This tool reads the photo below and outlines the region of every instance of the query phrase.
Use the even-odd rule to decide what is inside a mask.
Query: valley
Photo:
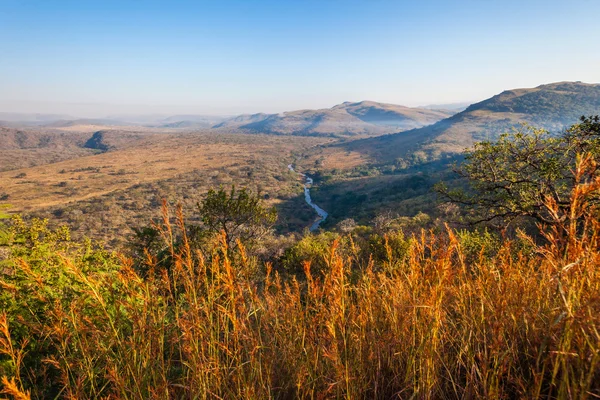
[[[0,400],[75,399],[323,400],[508,399],[600,399],[600,58],[592,43],[600,36],[600,1],[360,1],[134,1],[0,0],[0,187]]]
[[[17,165],[3,165],[5,171],[0,172],[2,202],[10,204],[9,212],[48,217],[56,224],[66,223],[73,227],[74,234],[90,236],[103,240],[112,239],[112,246],[123,242],[132,227],[148,224],[156,215],[163,197],[173,204],[182,203],[192,218],[195,205],[209,188],[234,185],[245,186],[262,195],[269,204],[280,205],[283,211],[280,228],[283,232],[302,229],[312,217],[311,210],[300,198],[302,190],[296,176],[286,169],[293,152],[301,152],[310,147],[325,143],[331,139],[308,137],[289,138],[244,134],[215,134],[211,132],[166,133],[119,131],[106,131],[102,139],[108,150],[104,151],[83,148],[84,137],[92,138],[89,133],[74,133],[69,137],[75,144],[62,150],[65,159],[55,162],[51,157],[44,161],[34,157],[40,164],[22,168]],[[27,147],[17,151],[37,153],[38,147]],[[0,156],[11,157],[15,150],[1,150]],[[65,139],[65,133],[56,135],[47,134],[56,141]]]
[[[351,218],[362,224],[367,224],[382,213],[411,217],[423,212],[433,219],[441,215],[432,188],[437,181],[453,181],[451,165],[461,159],[464,150],[477,141],[495,137],[526,122],[557,131],[575,122],[578,115],[591,114],[600,107],[600,85],[562,82],[531,89],[510,90],[457,112],[413,108],[373,102],[344,103],[328,109],[222,117],[181,115],[140,122],[95,119],[53,120],[48,117],[34,123],[22,116],[9,115],[12,121],[0,130],[0,196],[7,212],[48,218],[55,224],[68,224],[77,236],[91,236],[115,246],[125,242],[133,227],[146,225],[155,217],[162,198],[173,204],[181,203],[191,219],[195,218],[195,206],[209,188],[235,185],[259,192],[268,204],[277,207],[280,216],[275,228],[278,234],[299,233],[316,219],[315,211],[305,202],[301,178],[287,168],[289,164],[314,179],[310,194],[313,201],[328,212],[329,216],[320,226],[332,230],[340,221]]]

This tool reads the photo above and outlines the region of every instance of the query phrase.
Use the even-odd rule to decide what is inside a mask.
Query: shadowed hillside
[[[284,135],[328,136],[378,135],[420,127],[434,123],[452,114],[453,112],[418,108],[412,108],[396,105],[364,101],[356,103],[346,102],[328,109],[291,111],[280,114],[257,114],[235,117],[215,126],[215,128],[235,128],[248,131]]]
[[[438,159],[446,155],[460,153],[478,141],[495,138],[499,135],[524,122],[528,123],[553,131],[558,131],[575,122],[582,115],[596,114],[600,109],[600,84],[589,84],[578,82],[559,82],[540,86],[535,88],[508,90],[481,102],[471,105],[464,111],[426,127],[396,134],[357,141],[342,145],[343,151],[354,151],[362,153],[378,163],[390,162],[400,158],[412,163]]]
[[[3,171],[62,161],[69,159],[83,156],[93,154],[92,150],[82,148],[84,142],[85,142],[87,134],[75,133],[66,133],[44,132],[36,130],[30,130],[16,129],[5,127],[0,127],[0,171]]]
[[[158,135],[142,131],[129,131],[118,129],[97,131],[91,134],[85,130],[63,131],[57,129],[39,128],[26,128],[18,129],[6,127],[0,127],[0,171],[7,171],[61,162],[67,160],[93,155],[101,151],[114,150],[138,145],[149,141]]]

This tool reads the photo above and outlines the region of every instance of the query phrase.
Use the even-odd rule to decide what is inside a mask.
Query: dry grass
[[[309,168],[313,167],[317,164],[319,169],[340,169],[338,170],[350,169],[367,163],[369,159],[365,155],[355,151],[343,151],[335,147],[319,147],[307,154],[307,158],[302,161],[303,165]]]
[[[112,246],[122,245],[131,232],[130,227],[144,225],[157,216],[161,198],[182,203],[191,215],[196,204],[211,187],[234,184],[247,187],[264,195],[268,204],[279,207],[281,216],[278,226],[279,232],[300,231],[314,218],[314,211],[303,202],[302,188],[295,175],[288,172],[287,166],[293,159],[293,155],[331,139],[308,137],[287,137],[201,132],[182,134],[155,134],[143,131],[111,131],[104,134],[104,139],[111,148],[108,152],[30,168],[0,172],[1,193],[12,206],[9,213],[23,212],[69,225],[77,237],[85,236],[101,240]],[[40,149],[26,149],[17,151],[33,154]]]
[[[56,354],[44,361],[58,376],[52,384],[66,398],[198,398],[205,399],[328,398],[597,398],[600,394],[600,225],[598,210],[585,202],[587,195],[600,190],[600,180],[580,183],[573,192],[570,211],[555,218],[561,222],[556,229],[544,231],[546,245],[536,245],[524,235],[521,240],[505,241],[495,257],[468,258],[452,229],[438,236],[425,232],[413,239],[405,257],[395,258],[389,244],[385,261],[363,263],[355,255],[355,243],[342,252],[338,241],[322,256],[327,267],[318,274],[305,262],[303,279],[284,281],[266,264],[263,279],[256,279],[262,267],[246,255],[242,246],[233,254],[220,244],[208,259],[190,249],[185,234],[183,217],[179,211],[173,227],[166,208],[162,235],[169,244],[176,230],[183,232],[182,246],[169,248],[174,262],[169,270],[161,269],[148,257],[154,272],[148,280],[141,280],[132,269],[130,260],[122,259],[119,273],[95,274],[83,273],[86,267],[62,256],[59,263],[84,290],[69,303],[48,304],[46,324],[32,328],[53,344]],[[15,374],[16,381],[4,381],[5,391],[43,393],[46,388],[29,386]],[[35,274],[31,275],[42,297],[49,283]],[[18,355],[19,348],[9,340],[2,343],[5,353]],[[575,174],[582,177],[587,162],[582,162]],[[551,210],[559,210],[550,200],[546,206]],[[26,364],[22,370],[40,367]]]
[[[36,167],[4,172],[0,172],[0,180],[3,192],[9,195],[15,212],[30,211],[80,201],[112,192],[130,186],[167,179],[196,170],[201,170],[209,174],[218,170],[231,168],[237,165],[248,165],[251,161],[263,158],[278,159],[282,165],[282,171],[285,171],[285,162],[291,151],[320,142],[318,138],[294,138],[268,137],[256,135],[232,135],[190,134],[176,136],[166,135],[158,139],[154,136],[151,141],[119,150]],[[24,178],[13,178],[24,173]],[[65,182],[64,187],[60,187],[61,182]]]

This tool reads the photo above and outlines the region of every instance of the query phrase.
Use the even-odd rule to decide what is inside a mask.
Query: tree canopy
[[[200,216],[205,228],[214,233],[219,232],[223,233],[228,246],[234,244],[238,239],[245,243],[263,236],[276,221],[277,215],[275,208],[269,208],[264,205],[259,194],[255,194],[245,188],[237,190],[233,185],[229,191],[222,188],[209,190],[206,196],[198,205]]]
[[[580,122],[572,126],[560,135],[553,135],[548,131],[525,125],[515,132],[503,134],[496,142],[486,141],[478,143],[467,153],[465,160],[455,171],[467,181],[464,188],[451,190],[441,184],[436,188],[445,200],[462,205],[466,213],[466,221],[472,224],[487,222],[506,226],[511,221],[522,216],[531,219],[538,223],[554,224],[556,221],[546,205],[550,200],[560,208],[569,207],[571,191],[576,182],[573,172],[578,157],[587,155],[591,158],[592,168],[586,169],[585,176],[577,178],[587,183],[599,175],[597,165],[600,160],[600,123],[599,116],[581,118]],[[600,199],[597,193],[593,193],[588,200],[597,203]]]

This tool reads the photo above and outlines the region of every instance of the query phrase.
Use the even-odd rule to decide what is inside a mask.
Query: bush
[[[367,266],[359,269],[360,239],[333,233],[308,234],[286,254],[287,269],[302,275],[283,278],[266,263],[262,276],[255,273],[262,268],[241,244],[230,250],[224,236],[205,252],[215,256],[207,258],[191,249],[182,216],[178,226],[171,226],[167,212],[160,230],[172,260],[170,273],[154,265],[156,272],[143,279],[132,270],[132,260],[95,249],[89,242],[73,243],[66,228],[49,229],[46,221],[14,219],[11,256],[0,265],[0,371],[3,393],[18,398],[72,398],[375,398],[577,398],[600,397],[600,224],[598,204],[582,201],[600,188],[600,180],[585,180],[594,162],[584,157],[578,160],[568,208],[560,207],[549,198],[545,205],[557,222],[540,227],[544,245],[521,233],[521,242],[505,241],[500,244],[486,232],[422,231],[408,240],[392,230],[372,237]],[[182,238],[177,248],[170,237]]]

